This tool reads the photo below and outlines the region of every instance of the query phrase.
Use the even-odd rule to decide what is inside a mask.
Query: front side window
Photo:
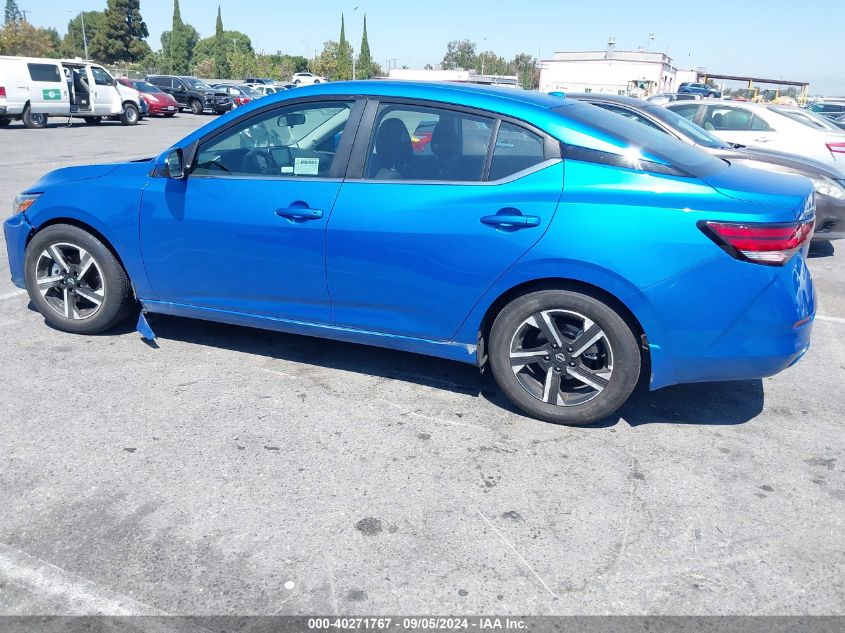
[[[61,77],[58,67],[54,64],[44,64],[30,63],[28,66],[29,73],[32,81],[43,82],[61,82]]]
[[[530,168],[541,163],[545,160],[545,143],[543,138],[538,135],[523,128],[503,121],[499,126],[488,175],[490,181],[502,179]]]
[[[340,138],[350,114],[353,101],[332,101],[326,102],[299,104],[271,110],[246,120],[202,144],[199,149],[193,174],[209,176],[229,176],[330,178]]]
[[[598,106],[615,113],[619,114],[637,122],[648,126],[659,131],[663,132],[664,130],[647,118],[633,111],[626,108],[604,103],[594,103]]]
[[[494,128],[494,119],[432,107],[382,104],[377,114],[363,178],[378,180],[455,181],[476,182],[481,180]]]
[[[91,71],[96,85],[107,86],[112,85],[113,81],[110,75],[103,69],[98,67],[92,66]]]

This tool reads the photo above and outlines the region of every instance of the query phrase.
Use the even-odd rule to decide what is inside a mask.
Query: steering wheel
[[[275,175],[279,173],[279,167],[273,158],[269,149],[263,148],[251,149],[244,157],[243,162],[244,171],[248,173],[256,173],[270,175]]]

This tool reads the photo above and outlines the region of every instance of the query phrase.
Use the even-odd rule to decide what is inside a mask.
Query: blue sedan
[[[69,333],[94,334],[108,330],[140,309],[139,331],[152,338],[144,313],[158,313],[251,326],[405,350],[488,367],[506,396],[529,415],[557,423],[587,424],[610,415],[627,400],[641,377],[653,390],[676,383],[760,378],[779,372],[797,361],[809,346],[816,298],[805,258],[814,223],[813,189],[809,180],[735,166],[624,117],[565,97],[465,86],[379,81],[323,84],[266,97],[209,123],[153,159],[55,170],[21,194],[4,228],[13,282],[26,290],[49,325]],[[429,141],[415,144],[412,137],[422,123],[432,128]]]

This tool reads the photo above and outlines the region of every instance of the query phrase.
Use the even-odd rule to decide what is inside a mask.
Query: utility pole
[[[85,59],[87,60],[89,58],[87,38],[86,33],[84,19],[84,11],[80,13],[81,22],[82,28],[82,34],[84,50]]]

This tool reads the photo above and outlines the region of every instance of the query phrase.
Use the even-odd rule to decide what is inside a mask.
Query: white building
[[[437,70],[394,68],[389,71],[389,78],[398,80],[438,82],[446,81],[520,88],[517,75],[484,75],[478,74],[473,70]]]
[[[633,51],[616,51],[612,40],[605,51],[555,52],[553,58],[541,61],[540,90],[544,92],[558,91],[608,93],[642,97],[661,92],[674,92],[678,84],[678,70],[673,66],[671,57],[661,52]],[[684,81],[691,81],[685,76]]]

